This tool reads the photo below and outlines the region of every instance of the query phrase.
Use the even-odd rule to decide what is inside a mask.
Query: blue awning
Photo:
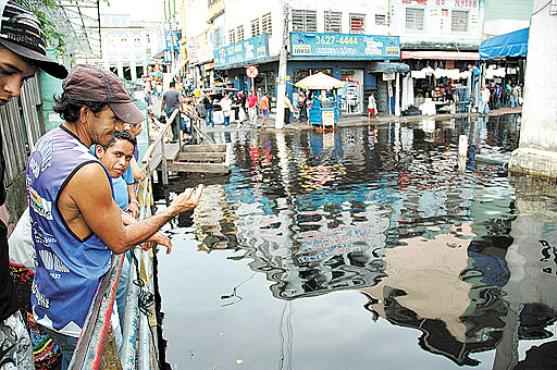
[[[511,58],[526,58],[528,49],[528,44],[529,28],[525,28],[523,29],[493,37],[481,42],[479,51],[481,60],[491,60]]]

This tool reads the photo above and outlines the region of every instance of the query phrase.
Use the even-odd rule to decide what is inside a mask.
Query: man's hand
[[[140,247],[145,251],[154,248],[158,245],[164,246],[166,249],[166,254],[170,254],[172,250],[173,246],[171,241],[168,237],[163,234],[159,232],[155,234],[144,243]]]
[[[132,200],[128,205],[128,210],[132,216],[133,217],[137,219],[139,217],[139,213],[140,213],[138,201],[134,199],[132,199]]]
[[[186,189],[183,193],[179,194],[173,201],[168,209],[176,216],[184,212],[194,209],[198,204],[202,194],[203,190],[203,185],[199,185],[196,189],[190,188]]]

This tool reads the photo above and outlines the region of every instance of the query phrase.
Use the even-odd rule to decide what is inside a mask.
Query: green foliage
[[[59,6],[56,0],[15,0],[15,2],[35,14],[41,24],[41,28],[45,36],[48,46],[55,48],[62,56],[65,50],[64,35],[58,31],[56,25],[49,17],[48,12],[58,6]]]

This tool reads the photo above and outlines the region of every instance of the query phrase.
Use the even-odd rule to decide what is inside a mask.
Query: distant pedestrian
[[[168,89],[163,95],[161,108],[164,112],[169,119],[174,111],[180,109],[181,98],[180,94],[176,89],[175,82],[171,81]],[[181,125],[180,124],[180,114],[177,112],[171,125],[172,129],[173,137],[173,141],[178,142],[180,138]]]
[[[268,96],[267,95],[263,95],[260,100],[259,103],[259,108],[261,115],[264,120],[268,118],[270,113],[270,101]]]
[[[223,113],[224,121],[224,125],[225,127],[230,125],[230,123],[232,112],[232,102],[231,98],[227,95],[223,95],[225,96],[220,100],[220,105]]]
[[[254,91],[248,97],[246,102],[250,124],[256,126],[257,124],[257,114],[258,98]]]
[[[512,87],[511,96],[511,107],[514,108],[518,106],[522,105],[521,89],[519,85],[517,84]]]
[[[307,113],[307,97],[305,93],[301,92],[300,92],[298,96],[298,100],[297,105],[299,113],[298,120],[298,122],[302,123],[303,122],[307,122],[308,118]]]
[[[370,120],[375,119],[377,112],[377,108],[376,101],[375,97],[373,93],[371,93],[368,99],[368,120]]]
[[[482,114],[488,114],[490,110],[489,103],[491,95],[491,93],[488,87],[484,85],[484,87],[481,91],[480,98],[479,113]]]
[[[285,96],[283,97],[285,106],[284,111],[284,124],[286,125],[290,124],[290,119],[291,113],[295,111],[295,110],[290,100],[287,95],[283,95]]]
[[[203,94],[201,102],[205,105],[204,106],[206,111],[206,115],[205,120],[207,127],[212,127],[214,126],[213,117],[213,105],[211,100],[209,96]]]

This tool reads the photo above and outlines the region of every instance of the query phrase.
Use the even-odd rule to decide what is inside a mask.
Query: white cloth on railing
[[[27,208],[20,218],[15,228],[8,241],[10,261],[23,266],[34,271],[35,269],[35,257],[36,253],[34,247],[32,237],[31,219],[29,213],[29,209]]]

